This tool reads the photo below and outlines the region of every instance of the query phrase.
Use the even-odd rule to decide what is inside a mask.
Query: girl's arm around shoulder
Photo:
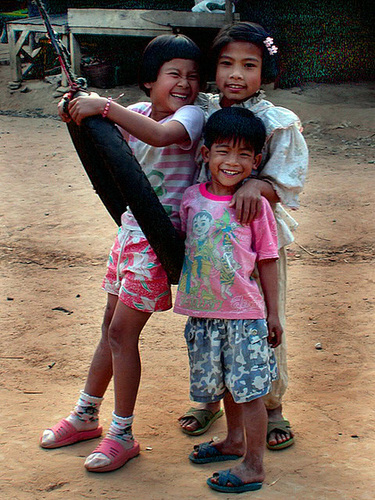
[[[252,246],[257,256],[257,261],[268,259],[278,259],[278,248],[277,227],[275,218],[271,207],[268,201],[262,196],[261,201],[262,205],[260,213],[250,224],[252,235]]]
[[[264,112],[259,113],[259,117],[263,120],[267,130],[267,137],[262,159],[260,172],[258,176],[248,180],[238,189],[233,198],[232,204],[236,209],[236,217],[244,224],[251,222],[260,212],[261,206],[260,200],[263,195],[271,203],[279,202],[293,209],[299,208],[299,194],[303,188],[307,173],[308,165],[308,149],[302,133],[301,123],[297,115],[285,108],[270,106]]]
[[[262,207],[262,198],[266,198],[271,203],[276,203],[280,201],[280,199],[276,192],[272,183],[268,180],[255,178],[250,178],[237,190],[232,199],[230,206],[235,208],[237,220],[244,224],[248,224],[255,218],[260,215]]]

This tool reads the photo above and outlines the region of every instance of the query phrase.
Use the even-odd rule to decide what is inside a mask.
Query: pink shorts
[[[147,312],[164,311],[172,308],[171,288],[166,274],[149,243],[139,229],[125,229],[121,227],[111,249],[108,261],[107,271],[101,287],[108,293],[118,296],[119,300],[130,308]]]

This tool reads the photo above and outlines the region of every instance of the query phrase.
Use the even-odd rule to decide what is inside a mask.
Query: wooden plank
[[[46,30],[45,26],[41,17],[32,17],[30,18],[20,19],[6,23],[12,30],[17,31],[23,31],[27,29],[34,32],[45,32]],[[68,34],[67,14],[63,14],[61,15],[56,15],[50,16],[51,20],[51,24],[57,33]]]
[[[147,29],[127,28],[120,29],[116,28],[104,27],[80,27],[71,29],[71,33],[75,35],[95,35],[118,36],[127,36],[154,37],[163,34],[169,34],[173,32],[172,28],[165,27],[161,29]]]
[[[70,50],[71,66],[73,73],[77,76],[81,76],[81,66],[80,68],[81,60],[81,53],[80,46],[76,38],[72,32],[70,34]]]
[[[230,24],[232,23],[234,19],[233,6],[233,2],[230,0],[226,0],[225,5],[225,24]]]
[[[22,78],[22,72],[21,61],[16,49],[16,33],[8,23],[7,28],[7,33],[8,43],[9,57],[10,63],[11,77],[14,82],[20,82]]]
[[[100,34],[125,35],[129,34],[137,36],[155,36],[159,34],[172,32],[173,28],[183,27],[196,28],[207,28],[220,29],[225,23],[225,14],[214,14],[206,12],[198,12],[200,13],[166,10],[124,9],[120,10],[110,9],[99,9],[68,9],[68,24],[72,33],[77,34]]]
[[[145,11],[145,13],[141,15],[141,18],[157,25],[176,27],[201,28],[215,28],[213,29],[221,28],[225,23],[225,13],[194,12],[176,11],[171,11],[167,10],[163,11],[153,10],[155,11]]]
[[[68,23],[71,31],[76,34],[80,34],[83,29],[85,32],[89,29],[98,34],[103,30],[110,30],[121,33],[127,30],[140,30],[144,29],[153,30],[163,30],[163,28],[150,22],[146,21],[141,18],[142,13],[148,12],[141,9],[133,10],[100,9],[68,9]]]
[[[16,54],[17,56],[30,33],[30,30],[25,28],[24,32],[23,30],[15,45],[15,48]]]

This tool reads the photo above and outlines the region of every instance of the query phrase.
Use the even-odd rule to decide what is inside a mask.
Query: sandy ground
[[[1,309],[0,396],[1,400],[0,455],[0,498],[5,499],[100,499],[197,500],[234,497],[210,491],[204,482],[216,466],[192,466],[186,456],[202,438],[190,438],[180,432],[176,419],[188,405],[188,367],[183,335],[184,318],[170,312],[154,315],[142,334],[143,375],[137,404],[134,431],[143,448],[140,456],[116,472],[98,475],[86,472],[82,463],[98,441],[47,451],[37,446],[41,431],[69,413],[83,384],[100,329],[106,298],[100,287],[108,252],[117,228],[92,189],[73,148],[64,123],[43,116],[54,115],[57,101],[52,95],[56,86],[38,81],[27,82],[28,92],[10,92],[5,85],[10,79],[9,66],[0,66],[0,141],[1,237],[0,241]],[[241,496],[254,499],[369,499],[374,499],[374,354],[373,334],[374,314],[374,269],[373,265],[374,205],[374,83],[334,85],[308,85],[301,89],[268,91],[270,100],[295,110],[302,118],[311,154],[310,172],[297,217],[300,225],[289,251],[288,327],[290,386],[285,399],[285,415],[291,420],[296,436],[296,445],[281,452],[266,451],[265,461],[267,476],[263,490]],[[102,423],[106,431],[110,423],[114,392],[111,386],[102,407]],[[225,418],[216,423],[206,437],[225,435]],[[141,96],[135,87],[127,87],[125,103]],[[100,92],[115,95],[123,89]],[[314,348],[320,341],[322,350]]]

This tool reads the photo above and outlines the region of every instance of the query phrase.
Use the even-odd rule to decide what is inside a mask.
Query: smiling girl
[[[171,309],[171,290],[166,273],[146,239],[129,208],[122,216],[120,228],[109,256],[107,271],[102,287],[107,293],[107,305],[104,315],[101,338],[92,360],[85,386],[74,409],[70,415],[43,433],[39,444],[44,448],[56,448],[100,436],[103,428],[99,425],[99,409],[105,392],[112,377],[114,381],[115,406],[111,425],[106,436],[85,461],[85,468],[93,472],[103,472],[117,469],[139,453],[140,448],[132,433],[133,414],[141,375],[141,365],[138,343],[140,333],[153,312]],[[195,150],[201,134],[204,119],[202,111],[193,105],[200,87],[200,51],[194,42],[182,35],[162,35],[151,41],[144,51],[140,74],[140,86],[150,98],[151,102],[142,102],[126,108],[108,98],[99,97],[95,94],[74,99],[69,104],[67,115],[63,110],[63,103],[59,103],[59,112],[65,122],[73,119],[78,125],[85,117],[100,114],[116,123],[122,130],[134,155],[144,170],[176,229],[180,229],[179,208],[183,192],[191,185],[195,174]]]

